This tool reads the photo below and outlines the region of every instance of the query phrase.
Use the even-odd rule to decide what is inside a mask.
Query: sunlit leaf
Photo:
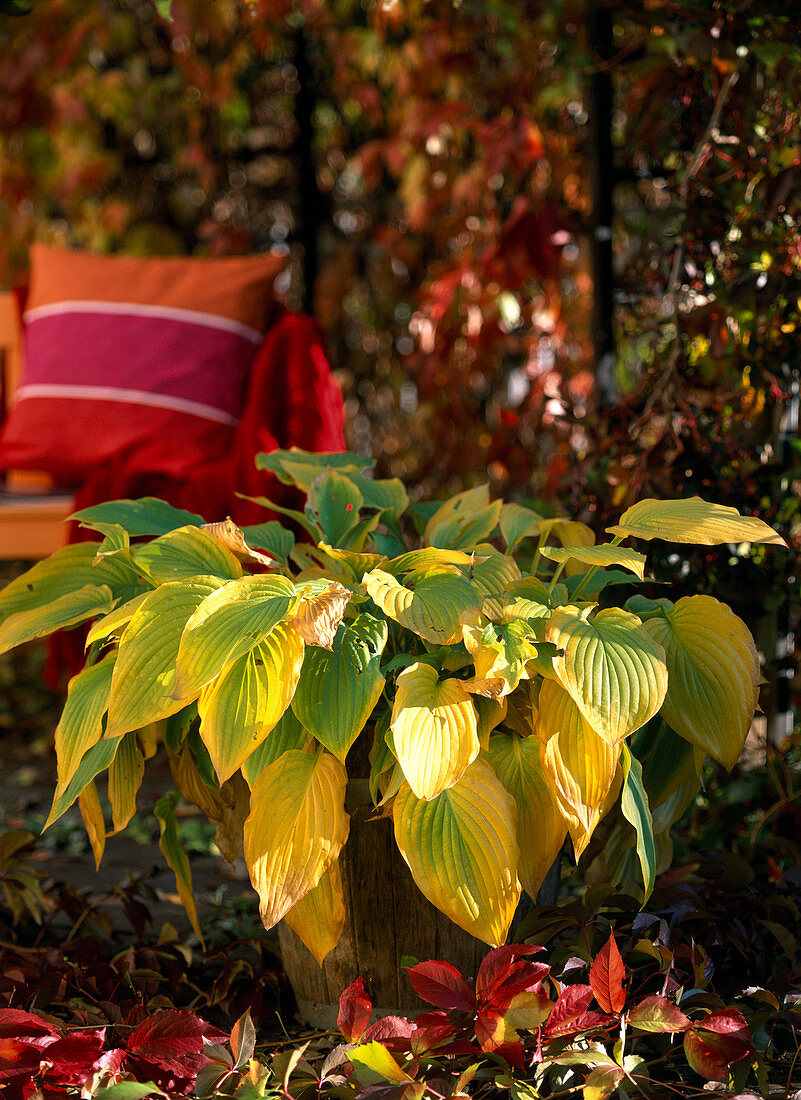
[[[318,475],[310,485],[305,511],[308,520],[319,529],[322,540],[334,546],[340,545],[349,531],[355,527],[359,521],[359,513],[363,503],[362,495],[350,479],[334,469],[326,469]]]
[[[136,549],[133,554],[137,565],[158,583],[172,582],[202,576],[214,576],[223,579],[235,579],[242,576],[242,568],[236,556],[211,533],[194,526],[188,526],[167,533]]]
[[[483,612],[496,622],[501,620],[504,601],[504,593],[508,586],[522,577],[515,561],[507,555],[502,554],[489,544],[478,544],[476,559],[466,571],[468,578],[484,597]]]
[[[427,664],[415,663],[404,670],[397,678],[391,725],[396,755],[405,777],[417,799],[431,799],[455,784],[478,755],[477,714],[469,694],[458,679],[453,678],[440,681],[436,669]]]
[[[630,752],[628,746],[623,744],[621,754],[621,765],[623,770],[624,782],[621,797],[621,809],[625,818],[635,828],[637,837],[636,848],[644,884],[644,905],[653,891],[656,875],[656,852],[651,815],[647,795],[642,780],[642,769],[640,763]]]
[[[649,499],[640,501],[625,512],[617,525],[607,528],[607,532],[614,535],[648,540],[656,538],[671,542],[704,545],[749,542],[787,546],[779,534],[758,518],[740,515],[736,508],[707,502],[697,496],[690,498],[664,501]]]
[[[297,586],[300,594],[300,600],[292,621],[293,627],[308,645],[331,649],[338,628],[352,594],[349,589],[335,581],[331,581],[319,591],[316,587],[305,592],[303,585]]]
[[[200,530],[210,535],[239,561],[245,563],[258,563],[269,567],[274,566],[275,562],[271,556],[262,553],[250,546],[246,540],[244,531],[237,526],[229,516],[225,520],[203,525]]]
[[[95,868],[99,869],[104,851],[106,837],[103,811],[94,781],[90,781],[82,791],[78,800],[80,813],[90,842],[95,862]]]
[[[477,759],[457,784],[430,801],[417,800],[407,783],[402,786],[395,801],[393,812],[396,841],[418,887],[425,896],[454,922],[471,934],[495,947],[504,942],[519,898],[520,890],[517,874],[518,852],[515,833],[515,803],[486,761]]]
[[[592,567],[602,568],[618,565],[635,574],[641,581],[644,577],[645,555],[628,548],[606,544],[596,546],[574,547],[542,547],[540,552],[545,557],[555,562],[577,561]]]
[[[97,641],[104,641],[110,637],[119,638],[136,611],[153,590],[149,590],[142,593],[113,610],[93,624],[89,630],[86,639],[86,649]]]
[[[101,739],[85,752],[70,781],[66,784],[57,784],[54,794],[51,808],[43,830],[46,829],[69,809],[85,788],[96,776],[110,765],[117,750],[120,738],[111,740]]]
[[[23,643],[46,636],[60,629],[66,629],[86,620],[109,612],[115,606],[112,591],[108,586],[90,584],[74,591],[68,591],[46,604],[10,614],[0,625],[0,655]]]
[[[242,773],[252,789],[256,779],[262,770],[277,760],[287,751],[303,749],[312,736],[301,725],[291,708],[287,708],[277,724],[242,764]]]
[[[523,539],[538,536],[543,517],[532,510],[516,503],[503,503],[499,523],[502,536],[506,542],[508,551],[510,554]]]
[[[406,587],[394,577],[380,569],[375,569],[364,576],[364,583],[371,598],[386,615],[427,641],[437,644],[448,644],[459,640],[461,636],[460,616],[466,611],[480,610],[483,600],[475,588],[462,575],[446,573],[425,574],[417,581],[413,590]]]
[[[335,860],[321,877],[316,886],[285,914],[285,922],[300,938],[321,966],[326,956],[338,943],[346,918],[339,863]]]

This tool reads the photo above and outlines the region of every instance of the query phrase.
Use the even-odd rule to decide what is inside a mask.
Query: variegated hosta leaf
[[[482,631],[478,628],[463,627],[464,644],[473,658],[475,666],[475,677],[463,682],[467,691],[498,700],[516,690],[521,680],[530,676],[526,665],[537,658],[538,652],[536,639],[532,627],[523,619],[506,624],[490,625]]]
[[[581,828],[580,838],[571,830],[578,859],[600,818],[600,810],[612,784],[621,748],[599,736],[588,723],[567,691],[554,681],[545,681],[540,689],[537,733],[541,742],[541,761],[543,770],[559,802],[576,817]]]
[[[554,611],[548,623],[545,639],[554,643],[564,655],[553,658],[557,676],[594,730],[610,743],[617,743],[644,724],[661,709],[667,688],[667,670],[663,648],[652,639],[636,616],[615,608],[600,611],[593,619],[588,619],[589,611],[569,606]]]
[[[538,536],[543,517],[532,510],[516,503],[506,503],[502,505],[499,524],[502,535],[507,545],[507,549],[510,553],[524,538]]]
[[[347,776],[343,765],[330,754],[323,751],[311,754],[296,750],[287,752],[261,772],[254,783],[251,795],[251,810],[244,827],[245,859],[253,885],[260,897],[260,912],[265,928],[271,928],[316,885],[329,866],[336,860],[348,834],[349,817],[343,809]]]
[[[644,580],[645,555],[631,549],[610,544],[603,544],[598,546],[574,547],[541,547],[541,554],[554,562],[563,562],[576,561],[593,567],[604,568],[617,565],[635,574],[640,580]]]
[[[417,800],[408,784],[403,784],[395,800],[393,811],[396,842],[420,891],[451,920],[472,935],[495,947],[505,941],[520,895],[514,800],[502,785],[488,761],[477,759],[457,784],[430,801]]]
[[[138,567],[159,584],[200,576],[214,576],[226,579],[235,579],[242,576],[242,568],[236,557],[213,534],[194,526],[188,526],[167,533],[134,550],[134,559]]]
[[[426,800],[432,799],[457,782],[479,753],[476,710],[468,693],[458,679],[439,680],[437,670],[429,665],[416,662],[404,670],[397,678],[391,725],[397,759],[416,798]]]
[[[319,548],[326,557],[346,568],[348,583],[358,583],[365,572],[369,571],[386,562],[386,558],[382,555],[375,553],[361,553],[342,549],[323,542],[319,544]]]
[[[526,577],[509,584],[504,592],[501,607],[503,621],[508,622],[523,620],[535,627],[538,635],[544,637],[545,626],[553,610],[567,602],[567,590],[562,584],[556,584],[552,593],[541,580],[533,577]]]
[[[787,546],[782,537],[760,519],[741,515],[735,508],[707,502],[697,496],[685,499],[661,501],[653,499],[642,500],[627,510],[616,525],[606,529],[608,533],[623,537],[633,537],[648,540],[656,538],[671,542],[704,545],[749,542]]]
[[[642,628],[665,649],[668,672],[668,688],[662,711],[665,720],[675,731],[730,769],[741,753],[757,703],[759,678],[759,658],[750,631],[728,606],[707,595],[680,598],[671,609],[647,621]]]
[[[318,583],[296,586],[300,596],[300,602],[292,620],[293,627],[308,645],[331,649],[338,628],[352,594],[351,590],[336,581],[331,581],[320,590]]]
[[[186,624],[179,646],[173,697],[184,700],[192,697],[204,686],[212,680],[231,662],[249,652],[281,621],[290,615],[298,600],[293,584],[288,579],[275,575],[245,576],[225,584],[201,603]]]
[[[114,667],[114,654],[107,656],[99,662],[84,669],[70,680],[67,698],[55,734],[55,745],[57,760],[58,786],[65,789],[72,779],[84,754],[98,742],[102,735],[102,720],[107,708]]]
[[[118,746],[116,754],[108,769],[108,795],[112,811],[113,833],[117,833],[125,829],[136,811],[136,799],[144,774],[144,760],[134,732],[129,732],[123,737]]]
[[[287,912],[284,918],[287,924],[303,942],[321,967],[326,956],[338,943],[346,917],[339,862],[335,861],[323,875],[315,887]]]
[[[386,622],[363,613],[352,623],[340,626],[330,652],[316,648],[307,651],[296,692],[292,701],[292,708],[302,724],[311,733],[343,763],[348,751],[367,721],[381,694],[385,681],[379,667],[380,657],[386,643],[388,632]]]
[[[66,629],[91,618],[106,614],[111,611],[115,603],[111,588],[104,584],[90,584],[76,590],[68,591],[57,597],[50,603],[12,613],[0,623],[0,655],[23,643],[44,637],[60,629]]]
[[[209,534],[227,550],[231,552],[238,561],[248,563],[259,563],[269,567],[275,564],[273,558],[252,548],[247,544],[244,533],[234,522],[230,516],[224,520],[202,525],[200,530]]]
[[[288,750],[303,750],[311,740],[311,735],[302,726],[290,707],[286,710],[277,724],[242,764],[242,772],[251,789],[261,771],[277,760]]]
[[[199,577],[189,580],[163,585],[152,591],[135,612],[120,642],[115,675],[112,679],[106,737],[115,737],[176,713],[184,707],[185,702],[171,698],[175,683],[175,669],[182,633],[188,620],[207,597],[219,588],[221,582],[214,577]]]
[[[406,587],[394,577],[379,568],[365,575],[363,579],[369,595],[375,603],[385,614],[423,639],[434,644],[449,644],[462,638],[460,617],[464,612],[481,610],[482,598],[475,588],[462,575],[447,573],[425,574],[418,579],[413,590]]]
[[[483,613],[496,622],[501,621],[505,589],[512,583],[522,578],[516,562],[510,557],[501,553],[489,544],[481,544],[476,547],[476,560],[465,570],[467,577],[484,597]]]
[[[304,642],[290,624],[278,623],[250,652],[237,658],[214,680],[202,689],[198,701],[198,710],[201,720],[200,735],[208,751],[220,784],[228,780],[273,728],[289,705],[297,685],[304,656]]]
[[[520,852],[518,875],[523,888],[530,897],[534,898],[563,844],[567,831],[565,820],[540,762],[540,743],[536,736],[523,738],[513,734],[496,733],[489,740],[488,758],[502,784],[515,800],[517,811],[517,839]]]

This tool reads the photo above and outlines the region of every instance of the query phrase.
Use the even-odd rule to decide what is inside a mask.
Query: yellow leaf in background
[[[326,956],[338,943],[346,917],[339,862],[335,861],[322,876],[316,886],[285,914],[285,922],[303,942],[321,967]]]
[[[343,765],[330,754],[321,750],[312,755],[298,750],[289,750],[259,773],[251,791],[251,809],[244,828],[244,853],[252,883],[260,898],[260,914],[266,929],[271,928],[316,885],[323,874],[336,859],[348,835],[349,817],[343,809],[347,776]]]
[[[430,801],[417,800],[408,784],[403,784],[395,800],[393,811],[396,842],[420,891],[454,923],[491,946],[498,946],[505,941],[520,895],[520,885],[517,877],[518,851],[515,832],[515,803],[486,760],[477,759],[457,784]]]
[[[668,612],[647,621],[643,628],[665,649],[668,672],[668,690],[661,712],[671,728],[731,770],[740,755],[756,708],[760,673],[758,653],[749,629],[727,606],[707,594],[681,598]]]
[[[781,536],[759,518],[741,515],[736,508],[707,502],[697,496],[685,499],[660,501],[653,499],[642,500],[627,510],[615,526],[607,528],[607,533],[623,537],[633,537],[647,540],[658,538],[670,542],[703,545],[749,542],[787,546]]]
[[[450,644],[461,639],[461,615],[466,611],[480,610],[483,600],[477,590],[460,574],[442,574],[424,575],[417,580],[414,589],[409,589],[388,573],[376,568],[363,576],[364,583],[371,598],[385,614],[423,639],[434,644]]]
[[[234,660],[216,679],[202,689],[197,703],[201,721],[200,735],[209,753],[220,784],[229,779],[276,725],[291,701],[299,678],[304,656],[304,642],[289,623],[278,623],[250,652]]]
[[[398,674],[391,723],[396,754],[406,779],[417,799],[430,799],[457,782],[479,753],[476,711],[470,696],[458,678],[439,681],[437,670],[430,665],[415,663]]]
[[[321,647],[330,650],[339,625],[352,595],[351,591],[336,581],[332,581],[321,591],[317,591],[315,586],[311,586],[308,592],[304,591],[302,586],[297,586],[300,593],[300,602],[294,616],[291,621],[294,628],[307,644]]]
[[[128,824],[136,811],[136,797],[142,782],[144,771],[144,761],[135,733],[129,731],[121,740],[108,770],[108,795],[112,810],[113,835],[123,830]]]
[[[518,875],[523,888],[530,897],[534,898],[563,844],[567,831],[566,823],[540,760],[540,745],[537,736],[521,737],[516,734],[495,733],[489,740],[488,758],[502,784],[515,800],[517,811],[516,834],[520,852]]]
[[[554,681],[545,681],[540,689],[538,723],[542,768],[555,795],[566,810],[576,817],[583,833],[580,841],[573,835],[577,858],[581,853],[601,817],[601,808],[612,785],[621,746],[609,742],[597,734],[585,719],[569,694]]]
[[[616,608],[605,609],[589,620],[589,612],[568,605],[553,612],[546,630],[546,640],[555,644],[563,654],[554,658],[553,664],[557,676],[593,729],[610,743],[617,743],[642,726],[659,711],[664,700],[668,681],[664,650],[645,630],[641,621],[634,615]]]
[[[104,851],[106,838],[103,812],[95,783],[91,781],[83,790],[78,799],[79,809],[89,838],[95,861],[96,869],[99,869]]]

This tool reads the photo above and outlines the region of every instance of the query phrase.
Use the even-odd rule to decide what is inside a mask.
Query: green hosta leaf
[[[302,750],[310,739],[310,734],[302,726],[290,707],[284,713],[277,724],[242,764],[242,772],[251,788],[262,770],[277,760],[288,750]]]
[[[546,630],[546,640],[554,643],[563,654],[554,659],[555,673],[594,730],[611,743],[620,741],[644,724],[660,709],[664,701],[668,681],[664,650],[646,631],[639,619],[629,613],[613,608],[599,612],[593,620],[588,618],[589,611],[568,606],[553,612]]]
[[[70,680],[67,699],[55,733],[55,742],[59,786],[64,790],[72,779],[85,753],[102,738],[102,721],[107,708],[114,664],[114,655],[110,655],[98,663],[84,669]]]
[[[154,590],[135,612],[120,642],[115,675],[112,679],[107,736],[114,737],[177,713],[185,707],[185,700],[177,701],[172,698],[180,639],[187,622],[203,601],[220,587],[220,581],[212,577],[198,577],[191,580],[166,584]]]
[[[509,585],[521,579],[520,571],[515,561],[509,556],[502,554],[489,544],[481,544],[476,547],[477,555],[475,560],[465,572],[471,582],[484,597],[483,613],[495,621],[500,621],[505,600],[504,593]]]
[[[315,524],[310,523],[303,513],[279,504],[265,497],[252,497],[237,492],[238,497],[248,501],[275,513],[285,516],[297,524],[301,529],[305,530],[310,537],[316,541],[319,537],[319,531]]]
[[[267,551],[275,560],[282,563],[286,562],[295,542],[292,532],[288,530],[278,521],[271,521],[260,524],[248,526],[241,529],[247,544]]]
[[[543,546],[540,551],[543,556],[557,563],[566,562],[573,560],[592,567],[602,568],[618,565],[636,575],[640,580],[644,580],[645,555],[628,548],[606,544],[594,546],[566,547],[555,547]]]
[[[364,726],[381,694],[385,681],[378,665],[387,639],[387,626],[385,622],[363,613],[352,624],[339,626],[331,651],[311,647],[307,652],[291,708],[305,727],[342,762],[354,741]]]
[[[159,822],[161,832],[159,846],[169,866],[175,875],[177,891],[195,933],[205,950],[204,942],[197,914],[190,865],[186,853],[180,843],[175,812],[175,799],[173,795],[167,795],[158,801],[153,811]]]
[[[225,579],[235,579],[242,576],[242,567],[236,557],[208,532],[190,526],[171,531],[134,551],[135,562],[158,584],[187,579],[199,576],[215,576]]]
[[[341,544],[348,532],[355,528],[359,521],[359,512],[363,503],[362,495],[350,480],[336,470],[329,469],[322,472],[311,484],[305,509],[307,518],[319,529],[321,540],[336,546]]]
[[[129,732],[123,736],[118,746],[116,754],[109,767],[108,786],[108,795],[112,810],[113,831],[117,833],[125,829],[136,811],[136,799],[144,774],[144,760],[135,733]]]
[[[647,540],[658,538],[670,542],[703,545],[749,542],[787,546],[779,534],[758,518],[742,515],[734,508],[707,502],[697,496],[685,499],[664,501],[648,499],[639,502],[625,512],[617,525],[606,529],[609,534],[625,537],[633,537]]]
[[[157,536],[187,525],[200,526],[204,521],[202,517],[187,511],[175,508],[161,500],[151,497],[145,497],[137,500],[127,499],[101,503],[76,512],[69,518],[79,521],[83,526],[103,530],[101,525],[120,524],[132,537],[143,536]]]
[[[760,674],[758,653],[748,628],[727,606],[710,596],[700,595],[680,599],[670,610],[648,620],[643,627],[665,650],[668,672],[668,687],[662,711],[666,721],[678,733],[730,769],[740,755],[757,705]]]
[[[328,469],[348,469],[360,471],[373,468],[376,463],[375,459],[349,452],[323,453],[309,452],[295,448],[288,450],[278,450],[268,453],[261,453],[256,456],[256,467],[274,473],[283,484],[296,486],[305,491],[309,490],[311,484],[318,475]]]
[[[505,589],[500,608],[502,619],[506,622],[521,620],[537,625],[538,633],[544,634],[545,625],[553,610],[567,601],[567,591],[564,585],[557,584],[552,591],[539,579],[532,577],[527,577],[511,582]]]
[[[388,479],[375,479],[369,478],[358,472],[349,470],[343,471],[354,484],[361,494],[364,507],[378,510],[381,516],[388,516],[398,519],[406,509],[409,502],[406,490],[402,482],[398,478]]]
[[[434,644],[449,644],[461,638],[461,616],[464,612],[481,610],[482,598],[468,580],[458,574],[438,573],[425,574],[418,579],[412,591],[387,572],[376,568],[364,576],[364,583],[371,598],[385,614],[423,639]]]
[[[96,776],[110,765],[117,750],[120,738],[110,740],[103,738],[86,751],[67,785],[57,784],[48,818],[43,828],[46,829],[69,809],[86,787]]]
[[[65,629],[110,611],[115,604],[111,589],[106,585],[89,584],[77,590],[66,592],[48,604],[10,614],[0,625],[0,653],[4,653],[23,643],[46,636],[60,629]]]
[[[425,535],[425,541],[428,545],[442,548],[461,549],[470,549],[492,537],[497,528],[503,504],[500,500],[479,507],[470,501],[474,489],[450,499],[432,516],[427,525]]]
[[[326,557],[347,568],[347,582],[352,584],[360,582],[364,573],[387,561],[381,554],[356,552],[333,547],[326,543],[319,543],[319,549],[323,551]]]
[[[86,542],[63,547],[9,583],[0,593],[0,617],[4,618],[11,614],[40,607],[87,585],[96,584],[96,574],[93,564],[100,544],[96,542]]]
[[[198,702],[198,710],[201,718],[200,735],[208,751],[220,784],[228,780],[277,723],[288,706],[298,681],[305,648],[302,639],[288,623],[278,623],[253,650],[231,662],[218,677],[202,689]]]
[[[661,618],[673,608],[673,601],[663,598],[655,600],[647,598],[641,595],[635,595],[628,599],[624,605],[624,609],[636,615],[644,622],[655,617]]]
[[[620,753],[619,746],[604,739],[588,723],[572,698],[559,683],[547,679],[541,686],[538,702],[537,734],[543,743],[541,754],[542,766],[555,796],[569,814],[577,819],[579,828],[570,827],[577,859],[582,854],[600,818],[602,807],[612,785]]]
[[[633,585],[637,583],[631,574],[618,569],[600,569],[587,579],[587,573],[580,573],[566,578],[564,587],[567,591],[567,598],[561,601],[563,603],[576,602],[573,598],[573,592],[580,586],[580,600],[585,601],[596,600],[600,593],[608,587],[624,584]]]
[[[629,752],[628,745],[623,744],[620,759],[624,779],[621,797],[621,809],[627,821],[635,827],[637,839],[636,845],[644,886],[643,906],[647,901],[653,890],[656,874],[656,850],[648,798],[642,780],[642,769],[638,760]]]
[[[520,890],[517,874],[518,852],[515,831],[515,803],[486,761],[477,759],[456,784],[429,802],[416,799],[410,787],[404,783],[395,800],[393,811],[396,841],[418,887],[431,902],[460,927],[494,947],[504,942],[519,898]]]
[[[538,537],[544,517],[526,507],[515,503],[504,503],[502,507],[499,521],[501,533],[507,544],[507,549],[511,553],[514,549],[524,538]]]
[[[318,883],[322,875],[337,858],[348,834],[349,818],[343,809],[347,776],[343,765],[330,754],[322,751],[312,754],[290,750],[260,772],[252,789],[250,813],[245,823],[244,838],[245,858],[254,888],[259,895],[261,917],[266,929],[271,928]]]
[[[518,875],[523,888],[531,898],[535,898],[545,877],[561,848],[567,832],[566,822],[540,762],[540,743],[537,737],[520,737],[516,734],[494,733],[489,740],[488,758],[502,784],[514,799],[517,809],[516,834],[520,852]]]
[[[121,551],[127,551],[130,547],[130,538],[127,531],[120,524],[98,524],[95,528],[104,536],[97,553],[96,560],[115,555]]]
[[[186,624],[178,652],[176,680],[173,695],[176,699],[186,700],[217,676],[227,664],[251,650],[281,621],[287,618],[299,600],[291,581],[277,575],[245,576],[225,584],[201,603]]]
[[[396,757],[416,798],[429,800],[455,784],[478,755],[477,714],[471,698],[459,679],[439,680],[437,670],[426,664],[416,663],[401,672],[397,678],[391,723]]]

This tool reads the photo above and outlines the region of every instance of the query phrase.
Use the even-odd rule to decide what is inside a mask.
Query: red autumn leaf
[[[475,1008],[476,1000],[472,989],[457,968],[447,962],[427,961],[407,969],[408,976],[415,991],[422,999],[440,1008],[457,1011],[471,1011]]]
[[[598,1003],[603,1012],[618,1015],[625,1005],[625,969],[622,958],[616,944],[613,933],[610,931],[609,939],[593,961],[589,975],[589,982]]]
[[[63,1036],[50,1045],[42,1052],[42,1060],[51,1064],[46,1071],[46,1076],[55,1079],[64,1084],[83,1084],[91,1073],[92,1069],[102,1052],[105,1040],[105,1028],[96,1030],[76,1031]]]
[[[415,1029],[415,1022],[404,1017],[396,1016],[388,1016],[380,1019],[369,1026],[362,1036],[365,1042],[377,1041],[382,1043],[388,1050],[395,1052],[404,1052],[410,1049],[410,1037]]]
[[[163,1010],[153,1014],[137,1026],[128,1039],[127,1050],[128,1055],[156,1065],[165,1071],[185,1077],[191,1076],[199,1062],[201,1067],[208,1061],[202,1053],[204,1039],[215,1042],[225,1042],[228,1036],[187,1010]]]
[[[481,998],[485,998],[489,995],[496,984],[503,981],[511,975],[515,961],[522,956],[533,954],[545,950],[540,946],[525,944],[507,944],[490,951],[481,962],[476,981],[476,993]]]
[[[747,1022],[741,1011],[735,1008],[726,1008],[711,1012],[696,1022],[696,1026],[720,1034],[726,1034],[735,1035],[747,1043],[751,1042],[750,1030]]]
[[[0,1084],[4,1085],[15,1078],[22,1076],[28,1077],[39,1068],[43,1055],[40,1048],[24,1041],[11,1038],[0,1038]]]
[[[592,987],[588,985],[573,985],[565,988],[559,996],[543,1028],[543,1034],[545,1038],[568,1035],[591,1029],[604,1027],[613,1022],[609,1017],[586,1010],[593,997]]]
[[[364,980],[360,977],[345,989],[340,997],[337,1025],[346,1041],[350,1043],[358,1042],[369,1025],[372,1012],[372,1002],[366,990]]]
[[[486,1010],[478,1012],[475,1028],[476,1039],[482,1050],[488,1053],[496,1053],[505,1058],[507,1062],[520,1069],[524,1069],[523,1054],[523,1049],[515,1029],[508,1026],[500,1013]]]
[[[672,1033],[684,1031],[690,1026],[691,1022],[679,1007],[665,997],[658,995],[651,995],[646,997],[631,1009],[628,1015],[628,1023],[639,1030],[654,1033]]]
[[[59,1034],[59,1029],[47,1021],[32,1013],[17,1009],[5,1008],[0,1010],[0,1036],[11,1036],[17,1038],[23,1038],[28,1036],[45,1035],[54,1036]]]
[[[727,1035],[693,1028],[684,1034],[684,1050],[689,1064],[697,1073],[711,1080],[725,1081],[728,1077],[729,1066],[747,1057],[752,1049],[751,1044],[734,1035]]]

